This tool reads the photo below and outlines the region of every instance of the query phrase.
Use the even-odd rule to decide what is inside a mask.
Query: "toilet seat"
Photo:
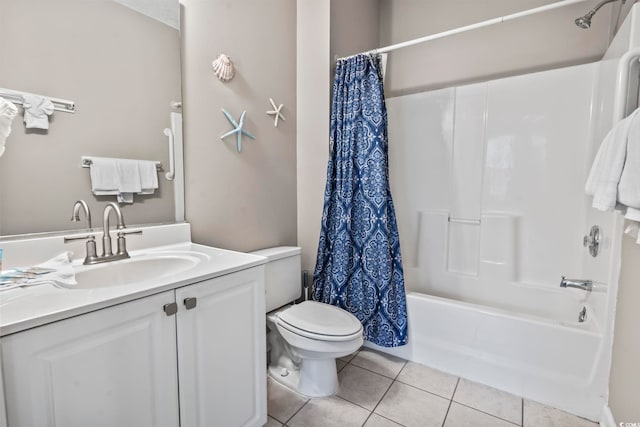
[[[349,341],[362,336],[362,326],[358,319],[350,313],[340,308],[331,305],[313,301],[305,301],[276,314],[276,324],[294,334],[310,339],[326,341]]]

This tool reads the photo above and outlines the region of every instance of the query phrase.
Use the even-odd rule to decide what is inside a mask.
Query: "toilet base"
[[[313,397],[325,397],[333,395],[338,392],[339,388],[336,364],[335,359],[331,358],[324,359],[302,359],[299,370],[291,370],[278,366],[269,366],[268,372],[272,379],[290,389],[306,396]]]

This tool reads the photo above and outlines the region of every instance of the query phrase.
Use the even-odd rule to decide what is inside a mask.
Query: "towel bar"
[[[459,218],[449,217],[448,220],[449,222],[454,223],[468,224],[475,225],[480,225],[481,221],[478,219],[473,219]]]
[[[49,99],[54,105],[54,110],[64,112],[71,113],[75,113],[75,105],[74,101],[64,99],[48,97],[41,95],[36,96],[42,96]],[[30,93],[8,89],[0,88],[0,96],[5,98],[10,101],[16,104],[22,105],[23,101],[22,100],[22,95],[35,95]]]
[[[88,157],[82,157],[82,161],[81,166],[84,168],[88,168],[91,166],[92,162],[92,158]],[[158,171],[162,171],[163,169],[162,163],[158,161],[156,161],[156,168]]]

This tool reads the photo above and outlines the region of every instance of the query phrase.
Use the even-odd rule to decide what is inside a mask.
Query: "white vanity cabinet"
[[[8,426],[63,426],[67,427],[108,426],[174,426],[178,425],[175,320],[164,313],[162,307],[174,301],[174,291],[168,291],[155,295],[17,333],[1,338],[4,385]]]
[[[238,427],[262,426],[267,422],[266,367],[266,346],[264,286],[264,267],[260,266],[176,290],[176,297],[180,310],[177,317],[178,359],[181,427],[203,426]]]
[[[182,426],[258,427],[266,424],[266,366],[264,296],[264,266],[258,266],[230,274],[13,334],[0,339],[8,427],[33,426],[98,426],[139,427]]]

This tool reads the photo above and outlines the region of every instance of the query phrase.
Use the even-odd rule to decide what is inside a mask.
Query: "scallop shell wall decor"
[[[231,80],[234,76],[235,72],[234,69],[233,64],[228,56],[224,54],[220,54],[217,59],[213,60],[212,67],[214,72],[219,79],[224,82]]]

